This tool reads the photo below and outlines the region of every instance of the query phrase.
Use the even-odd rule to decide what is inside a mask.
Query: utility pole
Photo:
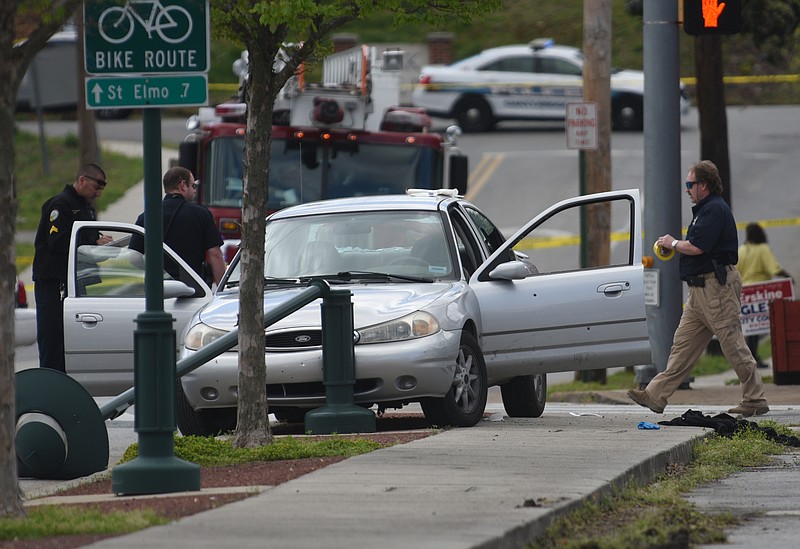
[[[597,148],[592,150],[581,150],[580,154],[585,163],[586,193],[589,194],[611,190],[611,99],[610,84],[611,62],[611,34],[612,4],[611,0],[584,0],[584,29],[583,46],[585,59],[583,77],[583,101],[597,103]],[[591,205],[586,209],[586,222],[588,238],[586,244],[588,265],[607,265],[610,257],[610,203],[599,205]],[[581,373],[583,381],[606,382],[606,369],[589,370]]]
[[[646,0],[643,7],[644,66],[645,80],[644,109],[644,142],[645,250],[662,234],[681,235],[682,171],[680,149],[680,92],[678,46],[679,27],[678,14],[678,0]],[[646,385],[657,373],[665,370],[671,346],[672,336],[680,320],[682,297],[682,286],[678,274],[678,260],[660,261],[645,273],[653,287],[654,300],[646,306],[652,353],[652,364],[637,367],[635,381],[641,386]]]

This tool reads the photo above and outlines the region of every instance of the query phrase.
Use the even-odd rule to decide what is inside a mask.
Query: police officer
[[[95,164],[86,164],[80,168],[73,184],[67,184],[62,192],[46,201],[42,207],[42,212],[35,239],[35,253],[32,269],[37,315],[37,338],[40,366],[65,371],[63,309],[63,300],[67,278],[68,255],[72,228],[75,221],[88,221],[96,219],[94,204],[106,186],[105,172]],[[111,241],[110,237],[100,235],[98,231],[84,232],[81,237],[85,244],[102,245]]]
[[[206,278],[207,283],[218,283],[224,273],[225,265],[221,250],[223,242],[210,211],[204,206],[193,202],[198,186],[190,170],[182,167],[171,167],[163,176],[163,186],[165,194],[162,204],[163,226],[163,241],[168,245],[196,272]],[[137,235],[133,235],[128,248],[144,253],[144,240]],[[176,264],[167,263],[164,268],[173,278],[180,279]],[[137,225],[144,227],[144,212],[136,220]],[[209,272],[204,274],[203,263],[207,261]]]
[[[746,417],[764,414],[769,411],[756,361],[745,343],[739,319],[742,280],[735,266],[738,259],[738,237],[735,220],[729,207],[722,197],[722,182],[716,167],[711,161],[702,161],[690,167],[685,183],[686,191],[693,204],[693,219],[688,228],[686,240],[678,239],[669,234],[660,237],[655,244],[680,252],[679,275],[689,285],[687,301],[674,337],[666,369],[654,377],[644,390],[629,390],[628,395],[633,401],[658,413],[662,413],[669,397],[675,392],[692,369],[714,334],[718,338],[722,351],[736,373],[742,388],[743,400],[728,412]]]

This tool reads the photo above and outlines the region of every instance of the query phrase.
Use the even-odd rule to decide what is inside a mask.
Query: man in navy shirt
[[[693,204],[693,219],[689,226],[686,239],[681,240],[667,234],[657,240],[656,245],[680,252],[679,276],[689,287],[687,301],[674,337],[666,369],[651,380],[644,390],[628,390],[628,396],[637,403],[657,413],[662,413],[669,397],[676,391],[690,372],[714,335],[718,338],[722,351],[736,373],[742,388],[743,400],[728,412],[746,417],[764,414],[769,411],[756,361],[746,344],[739,320],[742,280],[735,266],[738,261],[738,238],[735,220],[729,207],[721,196],[723,186],[716,166],[711,161],[702,161],[690,167],[685,184],[687,193]]]
[[[94,204],[106,186],[106,174],[97,164],[85,164],[79,170],[73,184],[65,185],[64,190],[44,203],[42,207],[40,220],[35,238],[35,253],[32,269],[37,315],[37,337],[40,367],[46,367],[65,372],[63,301],[67,277],[68,257],[73,224],[77,221],[91,221],[96,219]],[[96,231],[81,231],[79,244],[103,245],[111,241],[111,237],[101,235]]]
[[[190,170],[182,167],[173,167],[166,171],[163,180],[165,195],[162,203],[163,223],[163,241],[179,255],[194,271],[203,276],[203,262],[207,261],[210,268],[210,279],[206,282],[218,284],[224,272],[225,264],[220,247],[223,243],[210,211],[205,207],[192,201],[196,195],[197,184]],[[135,234],[130,243],[129,248],[144,252],[144,241]],[[177,265],[165,264],[165,269],[173,278],[178,279]],[[144,214],[140,214],[136,221],[137,225],[144,226]]]

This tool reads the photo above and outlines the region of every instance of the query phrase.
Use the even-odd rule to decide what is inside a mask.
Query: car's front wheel
[[[464,132],[483,132],[491,130],[494,127],[495,123],[491,108],[485,100],[479,97],[469,96],[459,101],[454,110],[454,117],[461,128]]]
[[[613,129],[619,131],[639,131],[643,130],[643,102],[641,98],[627,97],[616,101],[612,108],[612,121]]]
[[[473,426],[482,418],[486,405],[488,389],[487,373],[483,356],[476,339],[471,333],[463,332],[456,362],[454,377],[450,388],[444,398],[432,398],[424,399],[421,403],[426,419],[433,425],[465,427]]]
[[[178,381],[176,394],[177,408],[177,421],[180,432],[185,436],[191,435],[209,437],[232,431],[236,428],[236,408],[202,410],[198,411],[193,409],[185,396],[180,381]]]
[[[275,408],[270,410],[278,421],[289,423],[304,423],[305,419],[305,415],[308,410],[304,408],[292,408],[284,407],[282,408]]]
[[[537,374],[517,377],[501,385],[501,393],[505,411],[509,417],[540,417],[544,410],[546,402],[547,387],[546,374]]]
[[[108,108],[104,109],[97,109],[95,112],[96,117],[102,120],[120,120],[128,118],[132,113],[131,109],[115,108]]]

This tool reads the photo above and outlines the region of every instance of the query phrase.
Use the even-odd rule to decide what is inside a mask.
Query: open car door
[[[74,225],[71,239],[64,313],[65,348],[67,373],[78,381],[94,396],[116,395],[133,386],[135,320],[138,315],[146,310],[144,255],[129,246],[133,234],[143,237],[144,229],[132,224],[106,222],[79,222]],[[175,318],[176,342],[194,312],[212,298],[211,288],[168,247],[164,244],[164,310]],[[112,236],[112,242],[102,246],[80,243],[95,240],[89,236],[98,232]],[[167,273],[166,266],[171,264],[170,271],[180,273],[177,279]]]
[[[650,349],[645,309],[642,255],[642,227],[639,191],[634,189],[588,195],[559,202],[526,224],[474,272],[469,282],[479,300],[483,325],[481,345],[489,371],[494,364],[518,369],[519,375],[628,366],[650,363]],[[585,251],[592,246],[606,246],[610,236],[611,246],[600,253],[600,260],[590,264]],[[509,248],[527,257],[537,268],[533,270],[522,261],[507,261]],[[610,234],[602,234],[600,219],[609,220]]]

